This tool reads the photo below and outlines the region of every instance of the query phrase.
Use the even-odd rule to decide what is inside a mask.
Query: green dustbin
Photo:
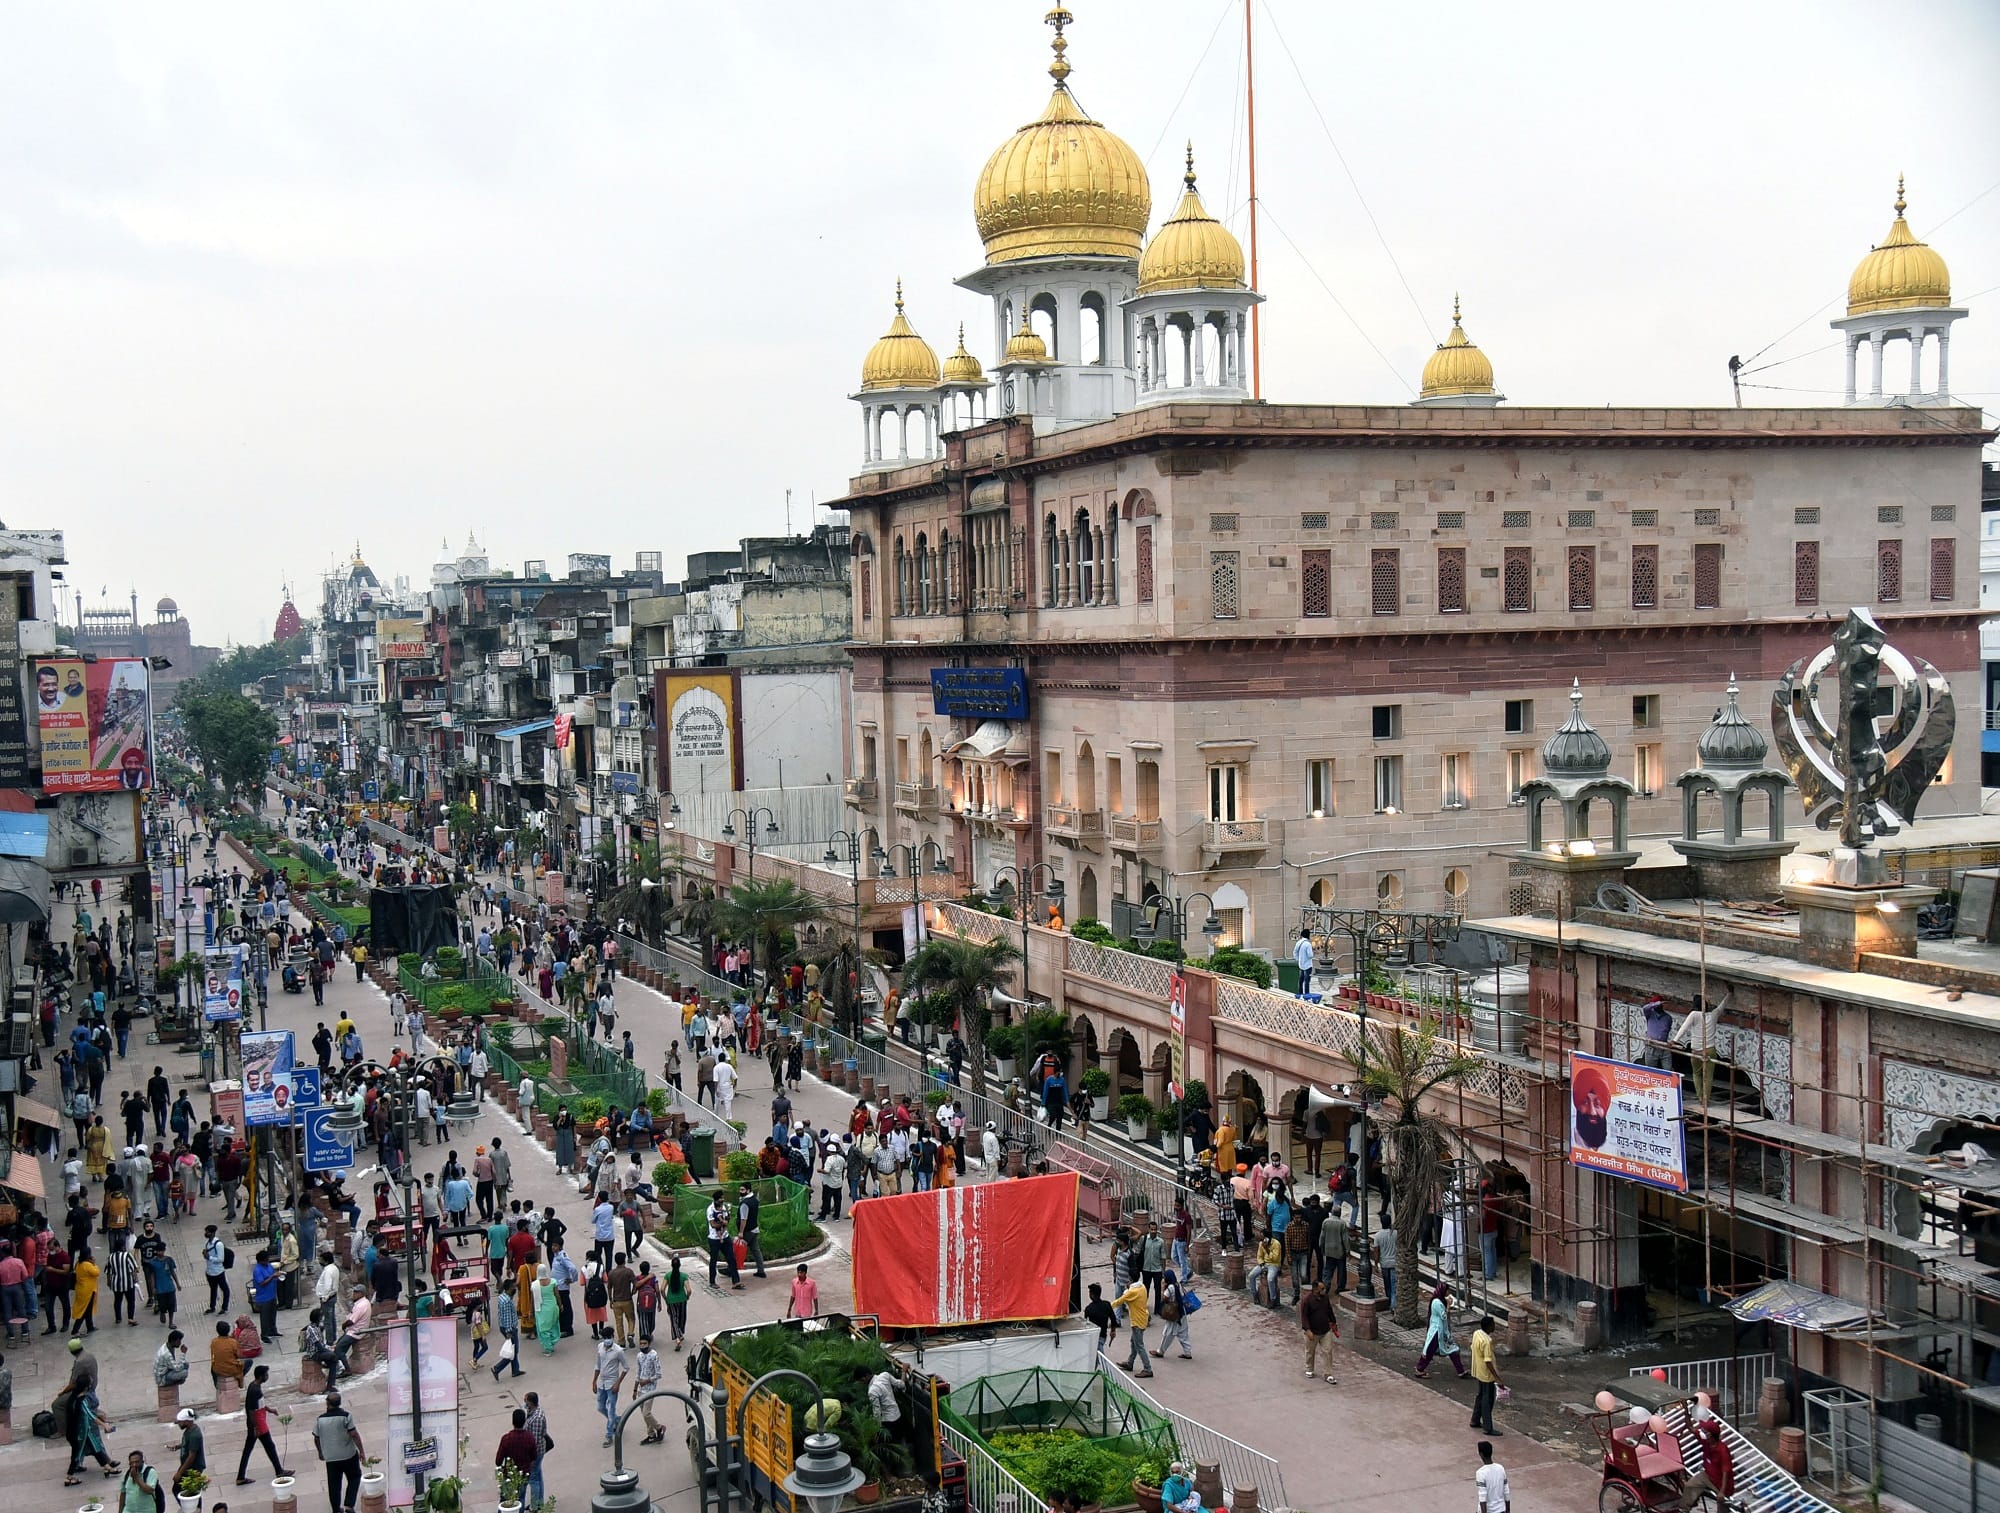
[[[888,1041],[886,1032],[867,1030],[862,1033],[862,1044],[866,1049],[886,1056]]]
[[[1277,974],[1277,985],[1280,991],[1296,995],[1299,991],[1300,975],[1296,961],[1282,959],[1276,962]]]
[[[707,1181],[713,1178],[716,1169],[715,1154],[715,1131],[707,1127],[691,1130],[688,1145],[688,1162],[690,1175],[697,1181]]]

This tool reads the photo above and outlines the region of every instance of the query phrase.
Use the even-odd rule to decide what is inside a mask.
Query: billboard
[[[1072,1310],[1079,1177],[1072,1171],[871,1199],[854,1205],[853,1274],[856,1312],[876,1314],[884,1325],[920,1327],[1059,1318]]]
[[[250,1127],[290,1123],[293,1118],[295,1049],[293,1031],[244,1032],[240,1037],[245,1124]]]
[[[26,702],[21,684],[22,666],[19,650],[19,623],[17,594],[0,592],[0,788],[33,788],[35,784],[26,730]]]
[[[1572,1165],[1680,1192],[1687,1191],[1684,1127],[1682,1120],[1681,1079],[1676,1072],[1570,1052],[1571,1107],[1569,1149]]]
[[[35,707],[42,748],[43,790],[52,793],[139,791],[152,787],[152,737],[148,663],[138,658],[110,658],[87,662],[79,658],[37,659]]]
[[[243,988],[243,971],[242,952],[240,948],[207,949],[204,953],[203,984],[204,1019],[211,1023],[239,1020],[242,1014]]]
[[[423,660],[433,654],[434,648],[426,638],[423,622],[412,619],[379,618],[376,622],[376,655],[379,662]]]
[[[1025,719],[1029,710],[1025,670],[1013,667],[994,668],[933,668],[930,672],[934,713],[958,718],[1016,720]]]
[[[732,670],[655,674],[655,704],[659,760],[664,786],[681,793],[732,792],[742,788],[743,759],[738,677]]]

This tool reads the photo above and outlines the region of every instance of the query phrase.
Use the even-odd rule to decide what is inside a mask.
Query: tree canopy
[[[803,926],[824,921],[829,917],[822,901],[789,878],[746,880],[735,884],[726,896],[716,900],[712,917],[715,929],[729,938],[756,941],[768,983],[775,983],[785,935],[796,937]]]
[[[278,735],[278,725],[274,714],[235,692],[188,695],[184,689],[175,706],[207,780],[221,785],[226,794],[256,793],[263,783]]]
[[[1010,965],[1020,957],[1020,951],[1002,935],[981,943],[963,935],[933,935],[907,963],[903,976],[904,994],[913,1000],[932,995],[946,1003],[959,1024],[968,1045],[974,1093],[985,1093],[985,1036],[990,1017],[989,996],[1004,983]]]
[[[310,648],[310,632],[303,631],[287,640],[237,647],[209,667],[180,685],[176,701],[177,707],[185,707],[189,700],[215,694],[239,695],[244,685],[257,682],[274,673],[297,669]]]

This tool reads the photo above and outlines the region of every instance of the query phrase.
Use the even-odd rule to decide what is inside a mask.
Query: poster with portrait
[[[1680,1076],[1674,1072],[1572,1052],[1570,1056],[1570,1164],[1678,1192],[1688,1190]]]
[[[203,954],[203,1000],[205,1020],[211,1024],[241,1019],[244,988],[243,952],[241,947],[226,947],[205,950]]]
[[[245,1121],[251,1127],[290,1123],[293,1115],[295,1051],[294,1034],[291,1030],[242,1033],[240,1037]]]
[[[44,790],[55,793],[145,791],[152,787],[152,744],[149,666],[140,658],[56,658],[36,661],[34,708],[41,741]]]

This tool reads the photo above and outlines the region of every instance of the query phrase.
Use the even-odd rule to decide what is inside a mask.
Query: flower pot
[[[1108,1121],[1110,1108],[1110,1097],[1108,1093],[1102,1096],[1093,1097],[1091,1101],[1091,1117],[1094,1122],[1101,1123]]]
[[[853,1493],[856,1504],[865,1505],[872,1505],[879,1501],[881,1494],[880,1484],[873,1482],[865,1482]]]
[[[1154,1486],[1148,1486],[1135,1479],[1132,1484],[1134,1498],[1143,1513],[1161,1513],[1162,1505],[1162,1488]]]
[[[176,1492],[176,1497],[180,1513],[200,1513],[202,1498],[201,1494],[189,1495]]]
[[[522,1513],[523,1505],[519,1500],[505,1501],[500,1503],[498,1513]]]
[[[1145,1120],[1126,1120],[1130,1138],[1136,1143],[1142,1143],[1146,1141],[1151,1122]]]
[[[996,1057],[997,1076],[1000,1081],[1005,1082],[1013,1079],[1016,1072],[1016,1061],[1011,1058],[1004,1058]]]

